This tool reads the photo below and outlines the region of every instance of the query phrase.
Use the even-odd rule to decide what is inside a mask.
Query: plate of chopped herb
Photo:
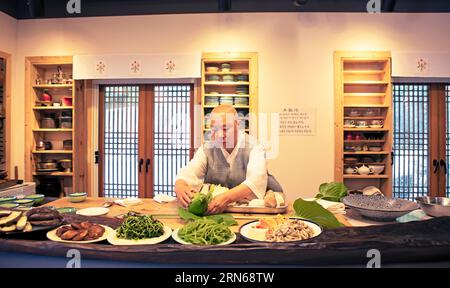
[[[161,222],[150,215],[138,215],[136,216],[127,216],[119,227],[115,231],[115,233],[111,233],[107,239],[110,244],[115,245],[151,245],[160,243],[171,237],[172,229]]]

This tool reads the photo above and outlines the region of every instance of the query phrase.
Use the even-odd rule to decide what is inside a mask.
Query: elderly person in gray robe
[[[219,105],[211,112],[211,141],[207,141],[199,148],[190,162],[180,170],[177,176],[174,189],[180,205],[184,208],[188,206],[195,192],[200,190],[203,183],[218,184],[229,188],[228,191],[213,198],[208,207],[208,214],[222,213],[230,203],[256,199],[263,199],[267,190],[282,192],[282,188],[272,175],[268,174],[264,147],[245,133],[239,129],[237,112],[231,105]]]

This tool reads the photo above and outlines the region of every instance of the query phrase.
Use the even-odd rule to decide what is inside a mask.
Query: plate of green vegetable
[[[175,229],[172,234],[172,238],[177,242],[181,244],[188,245],[227,245],[233,243],[236,239],[236,234],[231,231],[228,226],[224,223],[219,223],[213,220],[205,218],[201,218],[194,221],[191,221],[181,228]]]
[[[127,216],[119,227],[115,231],[115,233],[110,233],[107,239],[110,244],[115,245],[151,245],[160,243],[170,238],[173,230],[169,227],[164,225],[163,223],[149,215],[137,215],[135,216]]]

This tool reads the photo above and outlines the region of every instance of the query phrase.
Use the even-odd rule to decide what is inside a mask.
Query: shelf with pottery
[[[391,130],[388,128],[372,128],[368,127],[366,128],[344,128],[343,131],[346,132],[353,132],[364,131],[381,132],[387,132]]]
[[[26,88],[25,92],[26,110],[26,126],[25,177],[26,181],[34,181],[39,183],[50,177],[57,177],[61,185],[63,192],[67,187],[73,190],[74,176],[72,165],[73,161],[76,157],[76,149],[63,150],[63,141],[73,141],[75,130],[75,110],[76,106],[74,94],[75,83],[72,78],[72,56],[45,56],[43,57],[26,57]],[[40,163],[51,161],[58,163],[58,170],[37,169]],[[53,145],[52,149],[45,150],[40,146],[48,142]]]
[[[73,87],[73,85],[71,84],[40,84],[38,85],[33,85],[33,88],[38,89],[67,89],[71,90]]]
[[[247,75],[250,73],[247,71],[222,71],[210,72],[206,71],[205,74],[206,75]]]
[[[359,151],[355,152],[343,152],[344,155],[386,155],[391,153],[392,152],[386,151],[381,151],[377,152],[371,151]]]
[[[33,150],[32,153],[35,154],[71,154],[74,152],[71,150]]]
[[[248,109],[251,107],[247,105],[232,105],[234,108],[239,109]],[[204,108],[211,109],[215,108],[215,107],[219,105],[204,105]]]
[[[392,107],[390,105],[382,104],[344,104],[343,107],[346,108],[388,108]]]
[[[38,129],[34,129],[31,131],[36,132],[73,132],[73,129],[57,128],[36,128]]]
[[[387,140],[370,140],[362,139],[360,140],[344,140],[344,143],[350,143],[348,144],[355,143],[383,143]]]
[[[205,119],[211,112],[211,110],[221,104],[228,103],[238,110],[241,118],[257,112],[257,53],[249,52],[215,52],[213,53],[202,53],[202,60],[201,97],[202,111],[201,119],[202,135],[202,142],[211,132]],[[252,131],[257,131],[256,122],[257,119],[250,118],[246,118],[246,128],[244,131],[252,134]]]
[[[33,176],[46,176],[63,177],[73,177],[73,173],[71,172],[35,172],[34,171]]]
[[[360,190],[366,186],[374,185],[388,196],[392,195],[392,168],[390,164],[390,158],[392,143],[392,107],[390,57],[390,52],[356,51],[335,52],[335,104],[335,134],[336,138],[335,155],[335,181],[342,181],[352,190]],[[350,171],[350,169],[359,168],[368,170],[368,165],[383,169],[383,173],[374,173],[367,171],[360,173]]]
[[[227,81],[205,81],[204,84],[205,85],[225,86],[231,86],[244,85],[248,85],[251,83],[249,82],[241,82],[235,81],[237,82]]]
[[[385,118],[385,116],[344,116],[344,120],[384,120]]]
[[[72,106],[37,106],[33,107],[33,110],[47,111],[52,110],[73,110],[74,107]]]
[[[366,165],[366,166],[375,165],[386,165],[386,162],[384,161],[380,162],[360,162],[350,163],[352,164],[348,163],[344,163],[344,166],[347,167],[352,167]]]
[[[211,131],[211,129],[209,128],[204,128],[203,131]],[[246,132],[249,132],[249,129],[247,128],[245,129],[239,129],[244,131]]]
[[[343,176],[346,179],[386,179],[390,177],[387,175],[380,174],[378,175],[368,174],[370,175],[361,175],[351,174],[347,174]]]
[[[203,96],[208,97],[243,97],[247,98],[251,96],[247,94],[230,94],[222,93],[218,93],[216,94],[206,94]]]

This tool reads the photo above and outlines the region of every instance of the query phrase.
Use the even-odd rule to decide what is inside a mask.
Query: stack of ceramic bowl
[[[15,208],[19,206],[19,205],[14,203],[14,202],[17,198],[14,196],[6,196],[4,197],[0,197],[0,207],[3,208]]]
[[[209,97],[205,97],[205,105],[216,106],[219,104],[219,97],[213,97],[207,96]]]
[[[230,75],[226,74],[228,75],[223,75],[222,77],[222,81],[225,82],[234,82],[235,80],[234,75]]]
[[[228,97],[228,96],[226,97],[221,97],[220,100],[220,104],[233,105],[233,97]]]
[[[229,63],[222,63],[220,67],[221,67],[221,71],[224,72],[230,72],[231,70],[231,64]]]
[[[249,89],[247,85],[240,85],[236,86],[236,94],[249,94]]]
[[[207,81],[220,81],[220,76],[218,75],[207,75],[206,80]]]
[[[358,158],[352,157],[347,157],[349,158],[344,158],[344,160],[345,164],[349,165],[353,165],[357,163],[358,162]]]
[[[235,80],[241,82],[245,82],[249,81],[249,78],[247,74],[240,74],[242,75],[237,75],[235,79],[237,79]]]
[[[249,105],[249,101],[248,101],[249,99],[245,97],[235,97],[234,102],[235,105],[241,106],[245,106]]]
[[[27,208],[28,207],[32,207],[34,203],[34,200],[32,199],[28,199],[24,198],[22,199],[18,199],[13,202],[14,203],[19,205],[19,207]]]
[[[369,165],[369,167],[372,171],[373,174],[377,175],[382,174],[385,168],[385,166],[383,165]]]
[[[215,66],[207,66],[206,68],[206,72],[214,73],[219,71],[219,67]]]
[[[45,196],[44,194],[30,194],[32,195],[28,195],[23,198],[25,199],[29,199],[33,200],[35,204],[42,202],[44,200]]]

